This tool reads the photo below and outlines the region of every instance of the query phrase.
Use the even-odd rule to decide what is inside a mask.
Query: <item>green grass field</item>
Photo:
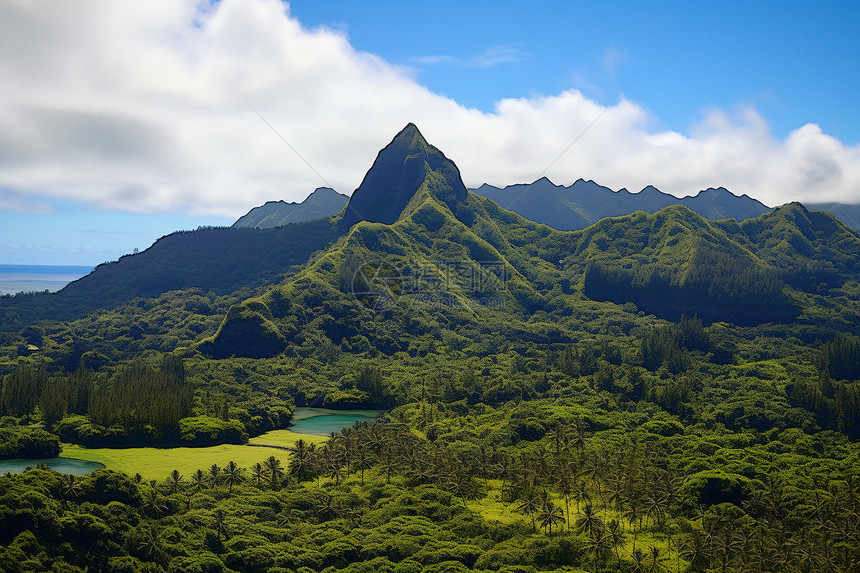
[[[89,449],[78,445],[64,444],[61,457],[75,458],[102,463],[108,468],[124,472],[133,475],[138,472],[146,480],[164,480],[174,468],[186,477],[198,469],[207,470],[213,463],[223,467],[231,460],[246,468],[273,455],[287,465],[288,452],[282,449],[258,447],[262,445],[289,447],[301,438],[307,442],[320,443],[328,438],[295,433],[288,430],[275,430],[249,440],[252,445],[221,445],[209,447],[145,448],[129,448],[119,449],[105,448]]]

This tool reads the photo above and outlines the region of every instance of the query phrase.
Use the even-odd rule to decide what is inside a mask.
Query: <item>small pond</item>
[[[294,432],[320,436],[329,436],[332,432],[336,432],[351,426],[356,422],[363,421],[370,422],[383,410],[366,410],[362,409],[350,410],[338,410],[319,408],[300,407],[295,410],[292,421],[292,425],[289,429]]]
[[[105,467],[104,464],[100,463],[72,458],[58,457],[46,459],[25,459],[21,458],[5,459],[0,460],[0,475],[7,473],[22,473],[27,468],[34,468],[41,463],[46,465],[56,471],[63,474],[84,475]]]

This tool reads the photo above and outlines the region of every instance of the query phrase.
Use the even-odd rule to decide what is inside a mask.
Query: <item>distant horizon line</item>
[[[88,273],[95,269],[97,265],[73,265],[51,264],[33,264],[11,263],[0,263],[0,273],[8,274],[17,273],[55,274],[76,274],[80,272]],[[35,271],[35,269],[51,269],[49,270]]]

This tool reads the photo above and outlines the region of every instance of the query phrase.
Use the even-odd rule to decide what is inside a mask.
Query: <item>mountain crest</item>
[[[433,178],[432,193],[435,198],[445,203],[454,211],[457,203],[465,200],[468,194],[457,167],[440,150],[429,144],[414,124],[409,122],[379,154],[361,184],[352,195],[341,223],[347,228],[360,221],[378,222],[391,224],[398,220],[401,214],[415,194],[429,178]]]
[[[270,201],[261,206],[251,209],[248,213],[237,220],[231,227],[238,228],[247,227],[260,229],[276,227],[292,223],[306,222],[325,218],[330,216],[342,209],[350,197],[341,194],[328,187],[321,187],[314,190],[302,203],[279,201]]]

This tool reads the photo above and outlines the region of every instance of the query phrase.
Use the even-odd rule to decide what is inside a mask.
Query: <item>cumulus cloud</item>
[[[353,48],[342,32],[326,28],[306,29],[278,0],[224,0],[214,4],[193,0],[47,2],[40,0],[0,0],[0,189],[0,208],[44,208],[46,198],[79,201],[97,209],[237,216],[269,199],[300,200],[325,180],[345,194],[356,188],[379,150],[408,122],[415,122],[429,140],[457,163],[468,186],[532,181],[598,116],[599,120],[545,174],[564,185],[584,176],[611,187],[637,190],[649,184],[680,196],[721,185],[773,205],[793,200],[860,202],[860,148],[844,145],[812,124],[799,127],[782,141],[773,137],[765,120],[753,109],[711,110],[686,133],[664,131],[643,105],[625,98],[606,108],[574,89],[550,96],[500,100],[491,113],[470,109],[419,84],[410,71]],[[493,65],[528,57],[515,49],[495,48],[475,58],[473,65]],[[620,52],[609,57],[613,68],[626,57]]]

